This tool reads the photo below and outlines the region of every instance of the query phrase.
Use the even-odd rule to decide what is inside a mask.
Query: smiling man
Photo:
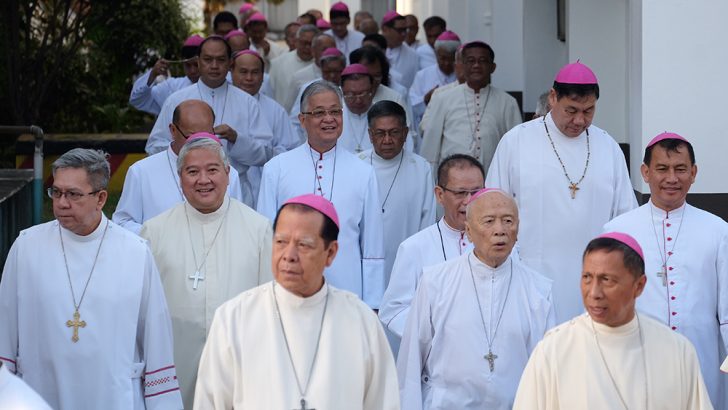
[[[583,254],[580,286],[583,306],[588,311],[549,331],[533,352],[523,373],[513,408],[519,410],[596,409],[712,409],[693,346],[686,338],[646,315],[636,313],[635,305],[649,279],[645,275],[644,255],[639,243],[629,235],[617,232],[603,234],[589,242]],[[572,274],[572,280],[576,281],[576,275]]]
[[[231,198],[226,194],[230,169],[227,157],[218,138],[211,134],[203,132],[191,135],[181,151],[176,164],[185,201],[145,223],[140,235],[148,240],[159,269],[171,313],[174,336],[174,349],[180,386],[186,408],[192,408],[199,359],[210,327],[215,309],[240,293],[270,280],[271,274],[267,261],[271,253],[271,229],[268,220],[237,200]]]
[[[467,206],[466,232],[475,247],[472,251],[450,261],[426,268],[423,273],[410,311],[397,362],[402,408],[406,410],[435,409],[508,409],[512,407],[518,384],[531,352],[554,322],[550,280],[523,265],[517,256],[510,254],[518,236],[518,211],[515,201],[505,192],[494,189],[482,189],[472,196]]]
[[[726,408],[725,394],[728,376],[720,372],[716,364],[725,358],[718,355],[728,349],[728,248],[728,224],[716,216],[686,203],[687,194],[697,175],[697,169],[693,147],[687,139],[675,133],[665,132],[653,138],[646,147],[641,171],[644,181],[649,185],[651,196],[649,202],[639,208],[619,216],[605,225],[607,231],[621,231],[629,234],[639,241],[645,251],[645,264],[648,280],[643,294],[637,303],[637,309],[687,337],[695,346],[701,366],[702,373],[714,407],[718,409]]]

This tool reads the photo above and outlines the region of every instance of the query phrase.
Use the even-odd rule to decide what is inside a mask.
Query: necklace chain
[[[225,97],[223,103],[222,113],[220,117],[220,121],[218,125],[224,124],[223,123],[224,117],[226,109],[226,102],[228,97],[229,91],[229,82],[228,84],[226,80],[225,85],[226,83],[225,92]],[[204,101],[204,100],[200,86],[200,81],[197,82],[197,87],[199,95],[201,100]],[[210,105],[214,113],[214,94],[212,97],[213,101]],[[211,92],[211,93],[214,92],[213,88]]]
[[[180,186],[180,182],[176,173],[175,173],[172,165],[171,156],[169,152],[170,148],[169,148],[167,152],[166,151],[168,165],[177,189],[182,199],[182,201],[185,201],[185,198]]]
[[[385,211],[385,206],[390,195],[394,184],[395,184],[398,174],[402,165],[403,160],[405,152],[401,150],[400,155],[400,160],[398,165],[393,179],[387,191],[387,193],[381,206],[382,213],[386,212]],[[370,155],[370,165],[374,166],[373,165],[373,157],[375,153],[373,149]]]
[[[567,172],[565,165],[560,156],[556,148],[547,126],[545,116],[543,122],[546,133],[553,150],[562,168],[564,175],[569,183],[570,184],[569,188],[572,192],[571,195],[573,200],[575,199],[576,191],[579,189],[578,186],[584,179],[587,171],[590,159],[590,144],[588,128],[586,131],[586,135],[587,155],[584,170],[580,178],[577,182],[573,182]]]
[[[440,227],[440,222],[442,221],[446,224],[448,223],[444,222],[444,218],[442,218],[442,220],[437,222],[436,224],[435,224],[438,230],[441,245],[443,257],[444,261],[447,261],[447,258],[444,245],[444,241],[441,228]],[[460,246],[460,242],[458,241],[458,251],[461,255],[462,253]],[[461,238],[460,240],[463,240],[464,236],[464,232],[460,232]],[[454,229],[448,226],[449,229]]]
[[[206,252],[202,261],[198,266],[197,261],[195,249],[193,240],[193,236],[191,230],[191,225],[187,209],[187,204],[183,205],[186,218],[191,247],[193,256],[193,260],[196,267],[196,272],[199,272],[205,264],[208,257],[211,251],[215,244],[222,227],[225,223],[226,219],[228,215],[231,203],[231,200],[228,200],[228,204],[226,208],[225,213],[223,217],[220,222],[209,248]],[[204,250],[204,238],[203,240],[203,252]]]
[[[474,154],[475,147],[477,143],[478,139],[478,133],[480,128],[480,124],[484,115],[489,99],[491,88],[490,86],[487,86],[488,89],[483,107],[480,112],[474,128],[471,120],[471,116],[469,107],[467,99],[467,94],[465,90],[463,91],[465,95],[466,99],[466,112],[468,116],[468,122],[471,132],[471,136],[472,140],[471,145],[471,153]],[[474,93],[476,99],[479,98],[480,90],[476,93]],[[478,112],[474,110],[475,114]],[[477,154],[476,157],[480,157]]]
[[[60,223],[59,224],[59,234],[65,266],[74,305],[75,311],[78,312],[84,299],[85,295],[96,265],[105,236],[109,226],[109,221],[107,220],[92,266],[84,287],[80,300],[76,302],[75,294],[72,283],[66,254],[62,234]]]
[[[663,286],[666,286],[667,280],[667,263],[672,255],[677,243],[681,230],[683,222],[685,218],[687,208],[686,206],[681,218],[677,233],[674,239],[673,245],[670,251],[668,253],[663,234],[663,243],[661,247],[655,224],[653,209],[652,210],[653,205],[649,203],[651,218],[651,223],[656,241],[659,254],[661,259],[662,265],[663,270],[662,271]],[[664,253],[662,252],[664,247]]]
[[[323,192],[316,164],[316,161],[314,157],[314,152],[315,150],[311,147],[309,147],[311,156],[312,164],[314,169],[315,177],[314,190],[314,194],[316,194],[316,186],[318,183],[318,190],[320,191],[320,195],[325,198],[324,192]],[[337,145],[335,145],[333,149],[334,149],[334,158],[333,165],[332,180],[330,185],[330,189],[329,200],[331,202],[333,197],[333,193],[335,178],[337,151]],[[319,154],[322,159],[323,154]]]

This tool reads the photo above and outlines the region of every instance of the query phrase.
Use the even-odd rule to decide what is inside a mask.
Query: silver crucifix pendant
[[[496,359],[498,358],[498,356],[493,354],[491,350],[489,350],[489,353],[483,357],[489,362],[490,373],[494,371],[495,358]]]

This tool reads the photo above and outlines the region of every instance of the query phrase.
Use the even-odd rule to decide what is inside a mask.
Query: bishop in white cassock
[[[600,236],[589,243],[585,251],[581,283],[583,304],[587,312],[550,330],[534,350],[523,373],[513,408],[519,410],[562,409],[713,409],[700,370],[694,347],[686,338],[648,316],[635,311],[635,300],[642,293],[645,283],[654,280],[645,276],[643,253],[637,241],[627,234],[612,232]],[[578,273],[572,273],[572,280],[577,281]]]
[[[295,90],[300,90],[303,85],[309,82],[322,78],[321,64],[320,61],[324,51],[330,48],[337,48],[333,37],[323,33],[319,33],[313,37],[312,44],[312,50],[314,57],[314,63],[303,68],[288,74],[292,75],[291,88]]]
[[[182,409],[172,352],[172,332],[170,318],[158,272],[151,253],[142,239],[108,220],[101,212],[108,195],[106,189],[111,170],[103,152],[75,148],[64,154],[52,164],[53,184],[48,193],[53,199],[53,211],[57,219],[22,231],[10,250],[0,284],[0,360],[7,369],[19,376],[54,409]]]
[[[465,233],[465,208],[471,194],[483,188],[484,172],[482,165],[474,158],[459,154],[445,159],[438,168],[438,180],[434,191],[437,202],[444,208],[444,216],[436,223],[407,238],[399,245],[393,265],[389,282],[383,297],[379,312],[379,316],[386,329],[401,338],[404,332],[405,325],[414,295],[424,268],[454,259],[469,252],[474,247]],[[392,350],[397,350],[398,343],[394,341]]]
[[[266,67],[271,67],[271,61],[289,51],[287,46],[280,45],[276,42],[267,40],[268,28],[267,19],[263,13],[255,10],[246,20],[243,28],[250,41],[250,50],[258,52],[264,59]]]
[[[408,46],[404,41],[406,36],[406,21],[404,17],[395,11],[388,11],[382,19],[381,30],[383,35],[387,41],[387,45],[386,56],[390,63],[392,69],[401,75],[401,83],[406,89],[410,88],[419,69],[419,59],[416,51]]]
[[[434,167],[446,156],[456,153],[465,153],[478,158],[484,166],[488,168],[499,141],[506,132],[522,122],[522,117],[515,99],[507,93],[491,85],[491,76],[495,69],[494,54],[490,46],[480,41],[476,41],[465,44],[461,50],[465,83],[438,94],[436,98],[431,99],[427,109],[431,114],[423,131],[423,139],[421,153]]]
[[[337,145],[342,123],[341,96],[339,88],[327,82],[314,82],[304,93],[300,119],[308,137],[308,142],[291,151],[278,155],[265,165],[262,178],[257,210],[272,220],[285,200],[304,193],[314,193],[330,200],[339,208],[342,220],[340,240],[341,251],[331,267],[326,270],[327,281],[337,287],[353,292],[373,308],[378,308],[384,288],[384,261],[382,215],[375,172],[372,167]]]
[[[166,150],[150,156],[132,164],[126,173],[122,193],[112,218],[115,223],[137,234],[141,231],[142,224],[152,218],[171,208],[185,199],[180,187],[179,177],[176,170],[176,164],[178,153],[189,135],[194,133],[213,130],[214,114],[210,106],[199,100],[186,100],[179,104],[173,115],[173,122],[168,125],[173,139]],[[228,194],[239,201],[243,201],[237,171],[232,170],[228,187]]]
[[[436,64],[436,59],[434,47],[434,44],[438,36],[447,30],[447,24],[445,20],[438,16],[430,16],[423,23],[423,27],[426,36],[427,42],[420,45],[416,50],[419,61],[419,69],[421,70],[425,68]]]
[[[628,174],[623,153],[610,135],[591,124],[596,107],[598,92],[596,78],[587,66],[574,62],[561,70],[550,93],[552,111],[544,117],[532,120],[509,131],[500,142],[486,177],[486,186],[500,188],[512,194],[518,203],[521,217],[521,227],[517,249],[525,264],[554,280],[554,300],[557,323],[561,323],[583,312],[578,290],[572,276],[581,266],[581,249],[602,230],[604,223],[625,212],[635,208],[637,204]]]
[[[332,28],[324,33],[333,37],[336,42],[336,48],[340,50],[347,59],[351,52],[361,47],[364,39],[365,35],[361,32],[348,27],[351,22],[349,8],[344,2],[339,1],[331,5],[329,19]]]
[[[686,203],[686,197],[697,173],[693,148],[686,139],[677,134],[668,132],[657,135],[647,146],[641,171],[644,179],[650,186],[651,198],[647,204],[617,217],[603,227],[608,231],[620,231],[630,234],[641,244],[645,254],[645,265],[648,278],[644,292],[637,302],[637,309],[687,337],[695,347],[701,366],[701,371],[715,408],[725,409],[728,375],[721,373],[716,365],[724,357],[720,355],[728,349],[728,247],[728,224],[718,217]]]
[[[174,352],[180,386],[186,408],[192,408],[199,360],[216,308],[240,293],[270,280],[271,229],[268,220],[240,202],[225,195],[229,170],[224,151],[218,142],[199,133],[193,136],[181,151],[177,167],[187,201],[146,222],[140,235],[148,241],[158,267],[169,305],[174,333]]]
[[[511,252],[518,234],[518,209],[509,194],[495,189],[483,189],[473,196],[467,208],[468,215],[466,225],[468,235],[475,245],[474,250],[453,260],[425,268],[407,322],[397,362],[402,409],[510,409],[523,370],[533,349],[554,322],[550,280],[523,265]]]
[[[6,365],[0,359],[0,401],[3,409],[12,410],[21,409],[44,410],[52,410],[50,406],[32,389],[18,377],[9,371]]]
[[[172,120],[174,108],[182,101],[190,99],[200,99],[212,107],[215,114],[215,123],[214,132],[223,138],[232,165],[238,172],[245,204],[252,204],[252,189],[246,175],[249,166],[262,165],[272,156],[271,138],[272,133],[261,113],[259,106],[254,98],[226,81],[226,77],[231,61],[228,44],[220,37],[213,36],[206,39],[200,47],[200,81],[171,95],[166,101],[150,135],[145,150],[150,155],[167,149],[172,139],[168,127]]]
[[[280,104],[288,112],[293,104],[297,89],[292,86],[293,77],[291,74],[314,63],[314,57],[312,51],[312,39],[319,30],[313,25],[304,25],[297,30],[296,37],[296,49],[288,52],[271,61],[270,74],[270,84],[274,91],[274,100]]]

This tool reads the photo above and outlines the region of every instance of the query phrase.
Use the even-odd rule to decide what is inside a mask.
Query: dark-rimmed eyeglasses
[[[327,110],[319,109],[308,112],[301,112],[301,114],[306,115],[310,115],[318,119],[324,118],[326,116],[337,117],[341,117],[343,113],[343,109],[339,108],[340,109],[333,109]]]
[[[481,188],[470,190],[453,190],[443,186],[440,186],[442,189],[453,194],[456,198],[462,199],[468,196],[469,195],[473,195],[478,192]]]
[[[62,191],[56,188],[51,187],[47,189],[47,194],[49,198],[54,199],[59,199],[63,197],[72,202],[78,201],[87,196],[92,196],[102,191],[103,190],[99,190],[88,193],[84,193],[76,191]]]

